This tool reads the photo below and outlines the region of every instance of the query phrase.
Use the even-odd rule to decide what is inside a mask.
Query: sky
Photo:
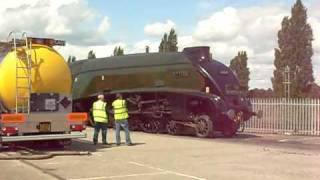
[[[47,37],[64,40],[68,43],[64,46],[55,48],[66,58],[70,55],[75,56],[78,60],[86,58],[89,51],[93,50],[97,57],[105,57],[111,55],[115,46],[122,46],[127,54],[145,52],[145,46],[149,46],[151,52],[157,52],[160,41],[164,33],[172,28],[176,29],[178,36],[178,44],[179,50],[192,46],[210,46],[214,58],[229,66],[230,59],[237,55],[238,51],[248,51],[248,65],[251,70],[249,88],[272,88],[270,79],[273,73],[274,50],[277,46],[277,33],[280,29],[280,25],[284,16],[290,16],[290,10],[296,0],[162,0],[155,1],[145,0],[61,0],[1,0],[0,13],[0,39],[5,40],[10,31],[26,31],[30,36]],[[313,44],[314,54],[312,58],[314,74],[317,83],[320,84],[320,0],[301,0],[307,9],[309,23],[313,30],[314,39]]]

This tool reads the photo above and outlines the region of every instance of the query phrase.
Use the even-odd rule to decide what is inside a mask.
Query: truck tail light
[[[25,115],[20,113],[16,114],[2,114],[1,117],[0,122],[3,123],[24,123],[26,119]]]
[[[3,136],[7,136],[16,135],[18,134],[18,128],[16,127],[2,127],[1,129],[1,133]]]
[[[86,125],[82,124],[72,124],[74,125],[70,125],[71,132],[72,131],[80,131],[80,132],[86,129]]]
[[[87,113],[70,113],[67,115],[67,119],[71,122],[83,122],[87,121],[88,117]]]

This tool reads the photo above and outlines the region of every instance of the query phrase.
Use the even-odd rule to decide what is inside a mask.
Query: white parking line
[[[132,162],[132,161],[128,163],[133,164],[138,166],[145,167],[146,167],[150,169],[161,171],[166,171],[166,170],[159,168],[154,167],[149,165],[141,164],[142,163]]]
[[[46,163],[46,165],[55,165],[60,163],[58,162],[53,162],[49,163]]]
[[[132,162],[132,161],[128,163],[133,164],[140,166],[145,167],[156,170],[163,171],[167,173],[174,174],[174,175],[186,177],[191,179],[202,180],[206,180],[208,179],[198,177],[185,174],[177,172],[166,170],[160,168],[154,167],[150,165],[140,163],[134,162]]]
[[[158,172],[156,173],[146,173],[134,174],[124,175],[112,176],[108,176],[94,177],[86,178],[70,179],[67,180],[92,180],[107,179],[122,178],[132,177],[143,176],[149,176],[158,175],[165,174],[169,174],[169,172]]]
[[[154,170],[160,171],[161,172],[149,173],[130,174],[126,175],[108,176],[93,177],[83,178],[71,178],[67,180],[94,180],[107,179],[124,178],[142,176],[152,176],[157,175],[172,174],[178,176],[186,177],[186,178],[198,180],[207,180],[207,179],[194,176],[177,172],[168,170],[166,170],[149,165],[136,162],[131,161],[128,163],[138,166],[148,168]]]
[[[278,142],[287,142],[291,140],[288,139],[282,139],[278,140]]]

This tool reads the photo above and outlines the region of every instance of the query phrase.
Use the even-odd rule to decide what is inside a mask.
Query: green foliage
[[[291,17],[284,17],[281,25],[281,29],[278,33],[278,43],[279,47],[275,49],[275,59],[274,63],[275,69],[273,74],[273,78],[271,79],[276,96],[281,97],[285,97],[285,88],[284,84],[285,78],[285,67],[288,66],[290,70],[288,74],[290,78],[290,97],[307,97],[310,90],[310,85],[314,83],[314,81],[311,58],[313,54],[312,44],[313,36],[311,26],[307,22],[307,12],[301,1],[302,0],[297,0],[291,11]]]
[[[119,56],[124,55],[124,49],[120,47],[122,46],[117,47],[117,45],[114,49],[113,54],[115,56]]]
[[[231,60],[229,66],[232,71],[236,74],[239,80],[240,84],[240,90],[244,93],[246,94],[248,92],[249,88],[249,83],[250,77],[249,79],[250,72],[248,66],[247,68],[247,63],[248,59],[246,51],[242,51],[237,53],[239,54]]]
[[[165,33],[163,37],[159,46],[159,52],[177,52],[178,50],[177,43],[178,45],[177,36],[177,35],[174,29],[171,29],[169,33],[169,37],[167,33]]]
[[[88,59],[95,59],[96,57],[94,52],[93,51],[92,49],[91,51],[89,51],[88,55]]]
[[[75,62],[76,61],[76,57],[74,56],[69,55],[67,62],[70,63]]]
[[[246,95],[250,98],[273,98],[274,96],[273,90],[269,88],[270,89],[258,89],[257,88],[249,90],[248,94]]]

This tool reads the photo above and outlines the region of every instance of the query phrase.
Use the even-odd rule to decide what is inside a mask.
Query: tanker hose
[[[21,150],[19,151],[18,151],[20,155],[16,155],[0,156],[0,160],[40,160],[52,158],[56,156],[65,156],[77,155],[81,156],[84,155],[88,155],[92,154],[88,151],[69,151],[51,152],[45,152],[39,151],[29,148],[21,146],[15,146],[14,148]]]

